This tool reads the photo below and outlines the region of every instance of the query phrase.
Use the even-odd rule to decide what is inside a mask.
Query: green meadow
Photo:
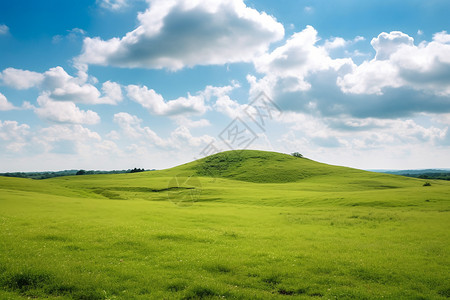
[[[278,153],[245,150],[225,152],[167,170],[128,174],[71,176],[40,180],[0,177],[0,299],[306,299],[313,298],[336,299],[449,299],[450,293],[450,182],[402,177],[322,164],[311,160]]]

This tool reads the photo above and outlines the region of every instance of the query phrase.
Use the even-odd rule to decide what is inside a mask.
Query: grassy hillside
[[[429,180],[432,186],[423,186],[424,180],[369,172],[317,163],[310,160],[272,152],[242,151],[222,153],[167,170],[128,174],[61,177],[38,181],[18,178],[0,178],[0,299],[54,298],[63,299],[279,299],[338,298],[377,299],[384,298],[445,299],[450,297],[450,182]]]

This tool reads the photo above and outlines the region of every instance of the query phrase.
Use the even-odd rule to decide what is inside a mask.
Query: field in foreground
[[[445,299],[450,297],[450,182],[430,180],[431,186],[423,186],[424,180],[374,173],[322,164],[308,160],[270,152],[245,151],[223,153],[168,170],[128,174],[61,177],[40,181],[16,178],[0,178],[0,299],[52,298],[65,299],[197,299],[205,298],[258,299],[276,298],[289,299],[316,297],[346,299]]]

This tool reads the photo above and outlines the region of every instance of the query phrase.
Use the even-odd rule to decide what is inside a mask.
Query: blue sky
[[[130,0],[32,1],[0,1],[0,172],[75,169],[91,169],[166,168],[198,158],[215,151],[244,148],[267,150],[289,153],[297,151],[312,159],[328,163],[366,169],[450,168],[450,47],[449,20],[450,2],[445,0],[424,1],[288,0],[217,0],[213,1],[175,0]],[[262,127],[254,121],[265,119]]]

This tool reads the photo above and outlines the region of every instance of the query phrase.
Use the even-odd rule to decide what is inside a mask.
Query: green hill
[[[162,172],[168,172],[172,173],[181,172],[191,173],[194,176],[224,178],[229,179],[257,183],[290,183],[312,178],[317,177],[323,179],[326,177],[334,177],[338,178],[353,177],[356,179],[360,177],[381,178],[388,180],[395,178],[401,180],[400,177],[396,177],[384,174],[380,174],[351,168],[336,166],[321,163],[305,158],[300,158],[285,154],[274,152],[251,150],[237,150],[223,152],[200,159]]]
[[[213,176],[251,182],[268,183],[278,183],[293,182],[314,176],[321,175],[332,174],[343,170],[343,168],[330,166],[309,160],[305,158],[299,158],[284,154],[273,152],[268,152],[252,150],[243,150],[241,151],[229,151],[216,154],[202,159],[193,163],[191,167],[197,176]]]
[[[450,182],[410,178],[329,165],[280,153],[246,150],[224,152],[166,170],[137,173],[71,176],[40,180],[0,177],[0,299],[253,299],[313,299],[319,297],[329,299],[447,299],[450,295]]]

